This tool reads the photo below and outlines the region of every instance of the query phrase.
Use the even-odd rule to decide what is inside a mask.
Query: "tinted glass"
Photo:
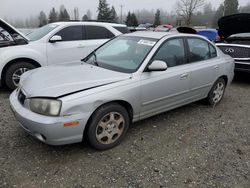
[[[54,35],[58,35],[62,37],[62,41],[70,41],[83,40],[83,27],[81,26],[69,26],[71,27],[67,27],[63,29]]]
[[[35,41],[40,39],[46,35],[57,27],[59,26],[56,24],[49,24],[47,25],[46,25],[40,28],[35,30],[27,35],[27,36],[31,41]]]
[[[130,32],[127,27],[112,27],[124,34],[126,33],[130,33]]]
[[[212,58],[217,57],[217,53],[215,47],[214,47],[210,44],[209,43],[210,53],[210,57]]]
[[[147,55],[156,43],[156,40],[152,39],[137,37],[119,37],[110,41],[91,54],[85,61],[88,63],[112,70],[127,73],[132,73],[136,71],[140,66]]]
[[[205,41],[201,39],[197,39],[193,38],[191,39],[187,39],[189,47],[190,52],[189,55],[189,60],[190,62],[194,62],[206,60],[210,58],[210,53],[209,46],[208,42]]]
[[[88,40],[97,39],[108,39],[114,37],[114,34],[110,32],[110,31],[103,27],[99,26],[85,26],[86,35],[86,39]]]
[[[168,67],[172,67],[184,64],[186,63],[185,56],[184,44],[183,39],[173,39],[164,43],[160,48],[156,54],[153,58],[153,60],[161,60],[167,63]]]

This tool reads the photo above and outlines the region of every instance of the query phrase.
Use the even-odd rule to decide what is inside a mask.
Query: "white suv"
[[[128,32],[126,25],[102,22],[57,22],[46,25],[25,36],[16,29],[4,21],[0,19],[0,79],[2,84],[6,84],[9,88],[13,89],[17,87],[22,74],[27,71],[34,68],[53,64],[73,62],[81,59],[87,56],[92,51],[113,37]]]

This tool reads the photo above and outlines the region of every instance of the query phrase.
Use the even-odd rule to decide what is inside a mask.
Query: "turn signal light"
[[[78,121],[72,121],[74,122],[65,123],[64,126],[65,127],[75,126],[81,123]]]

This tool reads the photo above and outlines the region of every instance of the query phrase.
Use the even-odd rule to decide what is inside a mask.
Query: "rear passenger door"
[[[84,39],[83,26],[81,25],[77,25],[73,26],[69,26],[65,28],[64,28],[54,35],[58,35],[62,37],[62,41],[60,41],[53,43],[48,42],[47,44],[47,48],[48,64],[52,64],[63,63],[67,62],[78,61],[83,58],[83,51],[82,47],[84,46]]]
[[[83,49],[83,56],[85,57],[91,52],[104,43],[115,36],[113,33],[106,28],[102,26],[86,25],[85,27],[84,25],[85,37],[85,41]]]
[[[188,59],[190,66],[190,74],[191,78],[190,87],[192,96],[196,99],[203,98],[207,95],[211,87],[217,78],[218,75],[219,63],[216,57],[217,57],[216,51],[215,49],[210,43],[203,39],[199,38],[191,38],[191,37],[186,39],[188,50]]]

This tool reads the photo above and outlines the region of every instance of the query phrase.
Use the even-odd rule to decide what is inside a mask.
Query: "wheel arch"
[[[18,62],[22,61],[27,62],[32,64],[38,68],[39,67],[41,67],[41,64],[34,60],[30,58],[17,58],[15,59],[14,59],[10,61],[7,63],[6,64],[3,68],[1,75],[1,80],[3,84],[5,79],[5,76],[6,72],[10,66]]]
[[[226,87],[228,83],[228,77],[225,75],[220,76],[222,77],[218,77],[224,79]]]
[[[86,124],[86,128],[85,126],[83,134],[83,139],[87,138],[86,137],[87,132],[89,124],[90,124],[91,118],[92,118],[94,113],[100,108],[107,105],[112,104],[118,104],[124,107],[127,111],[129,115],[130,121],[130,123],[132,123],[134,110],[133,109],[132,105],[128,102],[124,100],[113,100],[115,101],[110,101],[102,104],[95,109],[89,118]]]

